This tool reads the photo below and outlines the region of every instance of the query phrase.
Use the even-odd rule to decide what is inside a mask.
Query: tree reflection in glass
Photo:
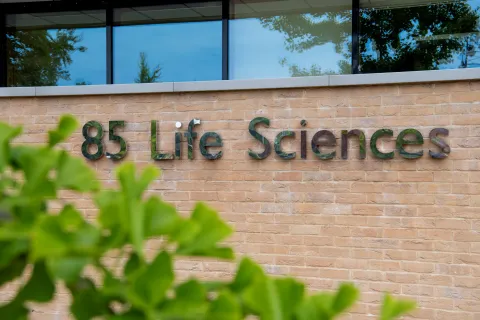
[[[361,73],[390,72],[480,67],[480,0],[463,1],[434,1],[392,0],[376,1],[370,6],[370,1],[362,0],[360,14],[359,52]],[[290,76],[312,76],[330,74],[343,74],[351,72],[351,44],[350,29],[352,25],[351,10],[343,11],[325,9],[324,12],[264,16],[257,18],[265,29],[282,34],[284,50],[289,52],[290,58],[280,59],[279,66],[288,68]],[[330,43],[334,44],[336,53],[342,55],[344,59],[331,59],[331,54],[326,51],[321,52],[314,58],[310,57],[299,62],[292,62],[297,55]],[[251,33],[249,41],[255,42],[256,35]],[[295,1],[298,6],[303,1]]]
[[[254,1],[232,0],[234,13],[230,22],[230,78],[235,79],[292,77],[351,73],[352,6],[352,0],[325,1],[321,0],[292,0],[278,1],[266,0]]]
[[[105,28],[101,27],[105,22],[105,13],[101,11],[85,11],[81,12],[16,14],[7,16],[7,86],[44,86],[104,84],[106,79],[106,53]]]
[[[480,66],[479,62],[480,36],[479,12],[480,1],[433,2],[412,6],[365,8],[361,10],[360,64],[361,72],[365,73],[376,72],[389,72],[444,69],[451,68],[467,68]]]

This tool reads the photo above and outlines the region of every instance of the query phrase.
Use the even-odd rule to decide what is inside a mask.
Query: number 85
[[[85,140],[82,145],[82,153],[87,159],[92,160],[97,160],[104,156],[104,146],[102,140],[104,134],[102,126],[99,122],[95,121],[88,121],[84,126],[82,130],[83,136]],[[124,121],[109,121],[109,141],[117,141],[120,145],[120,150],[117,154],[106,153],[107,158],[115,160],[120,160],[126,156],[127,150],[127,146],[125,141],[121,136],[115,135],[114,130],[117,127],[124,127],[125,123]],[[97,152],[93,154],[89,154],[89,145],[97,145]],[[91,128],[95,128],[97,130],[97,134],[94,136],[89,136],[89,132]]]

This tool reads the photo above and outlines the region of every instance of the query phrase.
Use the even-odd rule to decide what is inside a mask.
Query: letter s
[[[263,136],[257,132],[255,128],[257,124],[262,123],[269,127],[270,123],[269,119],[262,117],[257,117],[250,122],[249,127],[249,131],[252,136],[263,144],[265,148],[263,152],[261,153],[256,153],[249,149],[248,152],[249,156],[253,158],[253,159],[262,160],[266,158],[270,155],[271,151],[271,146],[269,141]]]
[[[441,135],[448,136],[449,134],[449,130],[444,128],[435,128],[430,132],[429,137],[432,143],[440,148],[442,152],[434,152],[430,150],[429,151],[429,155],[434,159],[442,159],[447,158],[449,153],[451,152],[451,148],[450,147],[443,139],[438,137],[439,133]]]

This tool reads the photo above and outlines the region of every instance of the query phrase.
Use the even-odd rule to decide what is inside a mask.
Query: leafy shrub
[[[159,173],[154,167],[149,167],[138,175],[132,163],[121,164],[117,171],[119,189],[102,191],[92,169],[82,160],[54,147],[66,139],[77,127],[76,119],[64,116],[55,131],[49,131],[48,144],[39,147],[12,144],[12,140],[21,134],[21,130],[0,122],[0,287],[27,273],[27,265],[33,268],[29,278],[10,302],[0,307],[2,319],[28,319],[30,302],[46,303],[54,298],[58,282],[65,284],[72,296],[71,311],[76,319],[104,318],[114,320],[158,319],[165,320],[182,319],[237,320],[253,315],[266,320],[323,320],[332,319],[345,312],[358,298],[359,292],[352,284],[344,284],[334,293],[307,294],[304,284],[292,278],[275,278],[267,276],[261,267],[248,258],[242,259],[232,280],[208,282],[194,279],[179,283],[175,279],[173,260],[178,257],[206,257],[233,260],[234,256],[232,249],[219,243],[233,233],[231,227],[221,220],[215,211],[199,202],[188,219],[181,217],[173,207],[154,196],[145,199],[144,192]],[[89,192],[99,209],[96,224],[86,221],[72,203],[65,203],[58,213],[49,211],[49,203],[57,200],[60,189],[82,193]],[[394,319],[415,307],[413,302],[395,300],[386,294],[380,317],[381,320]],[[103,259],[114,250],[120,250],[128,258],[121,272],[109,269]],[[146,239],[163,238],[163,248],[150,262],[145,258],[144,246]],[[96,271],[95,277],[84,271],[88,268]]]

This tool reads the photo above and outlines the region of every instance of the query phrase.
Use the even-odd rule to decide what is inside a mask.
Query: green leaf
[[[81,222],[74,208],[67,206],[58,217],[51,215],[42,217],[35,227],[32,239],[32,258],[36,260],[44,258],[49,258],[91,255],[101,250],[98,245],[100,238],[100,231],[92,225],[83,220]]]
[[[17,301],[13,301],[0,307],[0,314],[3,315],[9,315],[7,316],[9,317],[4,319],[13,320],[27,320],[30,313],[30,310],[25,307],[21,302]]]
[[[110,316],[105,319],[112,320],[145,320],[145,316],[143,313],[136,310],[131,310],[123,314],[111,316]]]
[[[47,259],[47,265],[50,272],[54,277],[62,280],[68,283],[72,283],[78,281],[81,275],[83,270],[86,265],[92,262],[92,258],[88,257],[62,257],[58,258]]]
[[[313,319],[320,320],[331,320],[333,319],[331,307],[333,300],[333,294],[327,293],[322,293],[312,296],[308,297],[301,303],[297,309],[296,314],[296,320],[309,320]]]
[[[191,302],[196,304],[202,302],[206,300],[206,290],[201,283],[196,280],[192,279],[178,286],[175,291],[176,293],[176,299],[178,300]]]
[[[228,289],[229,288],[229,284],[227,282],[223,281],[204,281],[206,282],[202,282],[202,284],[207,291],[208,292],[218,292],[224,289]]]
[[[170,255],[166,252],[160,252],[154,260],[153,262],[134,274],[130,279],[131,283],[128,292],[129,299],[132,304],[143,310],[150,310],[164,299],[167,291],[174,281],[174,276],[172,262]]]
[[[9,263],[9,264],[2,268],[0,268],[0,287],[6,283],[14,280],[22,275],[25,268],[27,264],[27,255],[23,255],[16,258]]]
[[[383,304],[381,310],[381,315],[380,320],[392,320],[397,318],[415,309],[416,305],[415,301],[403,300],[396,300],[387,293],[384,298]]]
[[[102,252],[106,252],[112,249],[119,249],[126,245],[128,241],[127,242],[128,237],[127,233],[123,231],[121,227],[116,226],[104,231],[107,234],[104,234],[99,243],[99,249]]]
[[[84,220],[82,216],[78,210],[76,210],[74,206],[70,204],[67,204],[62,210],[59,215],[58,219],[61,226],[64,230],[72,231],[76,231],[84,224]]]
[[[4,210],[10,214],[10,221],[5,221],[5,223],[0,223],[0,238],[3,239],[7,238],[15,233],[22,237],[22,233],[26,233],[29,235],[32,227],[36,222],[39,217],[45,214],[46,206],[46,199],[41,196],[32,196],[20,194],[20,195],[2,199],[1,207]],[[9,239],[14,239],[14,237]]]
[[[131,253],[131,254],[129,259],[125,265],[124,270],[124,274],[127,278],[139,269],[144,265],[138,254],[134,253],[136,252]]]
[[[275,279],[273,281],[277,289],[277,293],[280,300],[280,304],[282,305],[282,313],[288,318],[290,319],[299,303],[303,300],[305,292],[304,284],[299,282],[292,278],[281,278]]]
[[[227,291],[224,291],[219,294],[218,298],[211,303],[207,314],[205,319],[212,320],[239,320],[243,319],[241,308],[237,299],[232,294]]]
[[[192,220],[198,223],[202,227],[202,231],[206,231],[209,230],[209,232],[201,233],[198,234],[195,240],[196,246],[200,248],[213,246],[233,233],[233,229],[227,224],[218,216],[217,212],[210,208],[206,205],[202,203],[198,203],[194,209],[192,216]]]
[[[350,284],[342,284],[338,290],[333,300],[332,306],[332,310],[334,315],[338,315],[345,311],[353,305],[359,296],[359,291],[354,285]]]
[[[95,173],[82,159],[70,156],[67,152],[63,151],[60,155],[58,164],[56,184],[59,189],[65,188],[66,189],[82,192],[94,191],[99,189],[100,185],[96,177]]]
[[[178,214],[174,206],[168,204],[155,197],[150,197],[147,201],[145,205],[145,224],[144,228],[146,237],[157,236],[172,234],[173,232],[181,227],[182,219]]]
[[[25,178],[25,182],[22,189],[22,195],[34,198],[52,198],[56,197],[56,187],[50,177],[50,172],[56,167],[59,154],[61,154],[56,150],[45,148],[38,148],[26,146],[17,146],[11,149],[12,160],[17,168],[23,170]]]
[[[201,227],[195,222],[191,220],[182,220],[172,233],[171,233],[169,237],[170,242],[184,243],[188,243],[193,241],[197,235],[201,232]]]
[[[90,224],[85,222],[83,226],[78,231],[73,234],[72,241],[70,249],[75,253],[85,255],[90,255],[95,253],[100,252],[100,248],[98,246],[101,234],[99,230],[94,226]]]
[[[248,258],[243,258],[239,265],[237,272],[233,281],[230,286],[231,290],[238,293],[242,291],[246,288],[258,277],[264,277],[265,275],[263,269],[257,264]]]
[[[19,238],[12,241],[0,241],[0,270],[8,266],[11,262],[13,260],[19,256],[19,255],[24,254],[28,251],[29,247],[29,241],[26,239]]]
[[[192,214],[191,221],[196,223],[200,228],[195,237],[184,241],[179,241],[179,246],[177,250],[177,254],[182,255],[202,256],[217,257],[231,259],[233,258],[233,251],[223,250],[216,250],[218,243],[228,237],[233,231],[231,227],[221,220],[217,213],[202,203],[198,203]]]
[[[0,180],[0,191],[9,190],[14,190],[18,189],[20,185],[18,181],[11,177],[6,175],[2,175],[2,177]],[[4,211],[0,211],[1,216],[0,217],[0,222],[5,221],[7,221],[9,217],[9,213]]]
[[[66,234],[63,230],[58,218],[54,216],[43,216],[40,222],[35,226],[34,235],[32,239],[32,249],[31,253],[34,261],[49,257],[57,257],[66,255],[69,250],[69,244],[72,240],[70,235]]]
[[[22,131],[22,127],[12,127],[4,123],[0,123],[0,172],[3,172],[5,168],[10,162],[10,150],[11,152],[10,144],[11,140],[20,135]]]
[[[49,138],[49,146],[52,147],[61,142],[67,139],[76,129],[78,125],[77,120],[73,116],[69,115],[62,116],[56,129],[48,132]]]
[[[144,205],[141,201],[142,192],[144,191],[136,180],[135,173],[135,166],[131,163],[123,163],[117,170],[117,175],[122,188],[122,197],[123,201],[121,209],[124,222],[124,227],[128,232],[133,247],[137,254],[143,257],[144,225],[145,218],[144,209]]]
[[[104,315],[109,313],[108,302],[97,289],[91,280],[82,278],[68,287],[72,293],[73,299],[70,309],[77,320],[89,320],[96,317]]]
[[[130,163],[124,163],[118,168],[117,173],[121,186],[120,192],[112,191],[104,191],[97,195],[95,200],[100,209],[99,218],[101,225],[105,228],[111,228],[115,226],[119,226],[116,232],[119,239],[124,239],[123,234],[127,235],[136,253],[141,257],[143,256],[143,243],[146,238],[156,235],[162,235],[175,232],[180,229],[179,224],[182,220],[178,215],[173,207],[162,202],[157,198],[153,197],[142,203],[142,195],[144,191],[155,178],[158,174],[158,170],[153,167],[149,167],[143,171],[138,180],[136,178],[134,165]]]
[[[133,199],[139,199],[144,191],[137,187],[136,173],[136,169],[134,164],[130,162],[125,162],[118,167],[116,171],[117,177],[122,187],[123,192],[129,197]]]
[[[35,263],[33,272],[29,280],[25,286],[21,289],[15,299],[19,301],[32,301],[44,303],[52,300],[55,290],[55,286],[48,272],[44,262]]]
[[[16,221],[10,223],[0,224],[0,241],[3,242],[21,241],[21,240],[25,241],[29,241],[31,230],[32,232],[32,227],[29,222],[22,221],[20,218]],[[3,204],[6,202],[4,200]]]
[[[162,306],[161,311],[156,314],[162,319],[192,319],[190,320],[203,319],[207,310],[208,306],[206,298],[207,297],[205,288],[196,280],[190,280],[176,287],[175,298],[169,300]]]
[[[121,226],[123,230],[127,222],[126,217],[122,216],[124,207],[121,204],[121,200],[122,196],[119,192],[112,190],[105,190],[96,195],[95,202],[98,208],[99,208],[98,221],[102,226],[109,229],[115,226]]]
[[[344,312],[355,303],[358,298],[359,292],[352,284],[342,284],[336,293],[320,293],[306,298],[298,308],[296,313],[298,320],[308,320],[312,319],[325,320],[330,320],[335,318]]]
[[[139,196],[147,189],[151,182],[152,182],[158,178],[160,174],[160,171],[155,167],[151,165],[146,167],[145,168],[141,174],[139,180],[137,184],[138,191],[140,191]]]
[[[297,307],[301,302],[304,297],[304,285],[291,278],[279,279],[272,279],[265,276],[263,277],[257,277],[253,283],[245,290],[242,296],[246,306],[260,316],[262,320],[288,320],[292,318]]]
[[[115,278],[108,270],[104,277],[104,282],[101,288],[102,293],[107,299],[111,299],[124,302],[127,296],[127,285],[119,279]]]

